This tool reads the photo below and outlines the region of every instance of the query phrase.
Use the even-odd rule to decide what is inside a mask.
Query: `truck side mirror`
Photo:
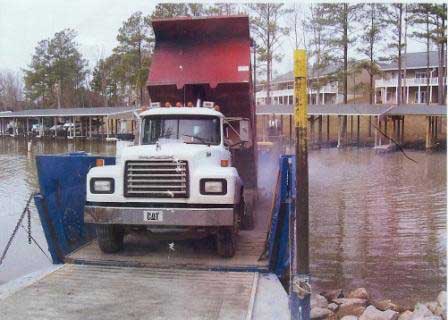
[[[245,119],[241,119],[239,125],[239,132],[240,140],[246,142],[250,142],[250,125],[249,120]]]
[[[134,131],[135,129],[134,141],[134,145],[139,145],[140,143],[140,137],[142,128],[141,123],[142,125],[142,120],[138,113],[137,112],[133,112],[133,114],[135,122],[135,126]]]
[[[224,130],[225,138],[225,142],[229,147],[233,149],[237,148],[240,149],[249,148],[252,144],[251,127],[249,119],[239,118],[226,118]]]

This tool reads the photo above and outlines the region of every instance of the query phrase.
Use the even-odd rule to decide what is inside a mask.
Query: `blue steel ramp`
[[[62,263],[66,255],[84,244],[95,236],[94,229],[84,226],[83,217],[86,192],[86,177],[88,170],[96,165],[96,159],[100,158],[105,160],[105,164],[115,164],[115,157],[105,157],[91,156],[83,152],[58,155],[40,155],[36,156],[37,171],[40,188],[40,193],[35,196],[35,201],[48,245],[49,251],[54,263]]]

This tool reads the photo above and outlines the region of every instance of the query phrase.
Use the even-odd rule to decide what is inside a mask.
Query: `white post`
[[[110,138],[109,137],[109,118],[110,117],[106,116],[106,139]]]
[[[418,86],[418,92],[417,99],[416,103],[420,103],[421,99],[421,89],[419,84]]]
[[[432,89],[433,87],[431,83],[430,87],[429,96],[429,103],[432,103]]]
[[[89,117],[89,139],[93,138],[92,137],[92,117]]]
[[[376,88],[374,91],[374,104],[378,103],[377,102],[377,99]]]
[[[72,117],[73,129],[73,138],[77,137],[76,136],[76,118],[74,117]]]
[[[41,123],[40,132],[40,136],[43,137],[44,135],[44,119],[45,118],[41,117]]]
[[[384,88],[385,92],[384,97],[384,102],[383,103],[387,104],[388,103],[387,96],[387,87]]]
[[[325,104],[325,93],[322,93],[322,104]]]
[[[409,104],[409,93],[410,89],[408,85],[407,87],[407,91],[406,100],[406,104]]]

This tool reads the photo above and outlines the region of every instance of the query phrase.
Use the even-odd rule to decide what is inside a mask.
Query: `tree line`
[[[406,76],[405,60],[408,39],[412,38],[425,42],[427,54],[427,74],[429,79],[429,52],[434,45],[438,50],[438,75],[440,84],[445,73],[446,47],[446,4],[384,4],[372,3],[358,4],[346,3],[298,5],[287,5],[280,3],[256,3],[244,5],[225,3],[207,5],[182,3],[165,3],[157,5],[149,16],[137,11],[124,21],[117,34],[117,45],[109,56],[99,59],[91,70],[79,50],[79,45],[76,41],[76,30],[66,29],[56,33],[52,38],[43,40],[37,44],[30,65],[24,70],[23,87],[17,75],[0,73],[0,110],[17,106],[23,90],[26,106],[30,108],[42,108],[141,105],[149,101],[145,86],[154,46],[154,35],[151,25],[153,19],[180,16],[195,16],[249,14],[251,34],[255,41],[257,72],[257,82],[266,85],[268,103],[270,98],[270,85],[275,72],[274,64],[283,60],[284,45],[287,38],[292,39],[295,47],[305,47],[308,52],[311,72],[317,80],[312,83],[317,92],[330,81],[337,79],[342,83],[344,102],[348,101],[348,78],[364,69],[369,73],[370,84],[363,88],[373,103],[374,87],[374,77],[379,74],[378,62],[388,60],[397,62],[400,71],[398,75],[399,101],[403,99],[402,83]],[[439,90],[439,102],[445,101],[446,90]],[[327,71],[332,65],[332,73]],[[354,60],[354,56],[363,58]]]
[[[313,84],[318,93],[323,86],[334,79],[341,81],[344,103],[348,101],[348,81],[349,77],[363,70],[367,71],[370,80],[368,86],[360,89],[365,91],[369,97],[369,102],[373,104],[375,91],[374,78],[381,73],[377,63],[386,62],[396,62],[398,67],[398,73],[397,77],[398,105],[404,100],[405,93],[402,86],[406,80],[406,58],[409,38],[426,43],[426,81],[429,88],[430,74],[430,65],[429,60],[431,49],[435,45],[438,57],[438,77],[439,84],[443,84],[443,78],[446,74],[446,4],[432,4],[424,3],[412,4],[398,3],[390,4],[370,3],[360,4],[336,3],[334,4],[317,4],[309,6],[309,14],[302,19],[304,33],[303,41],[313,61],[311,68],[317,79]],[[438,92],[438,102],[442,104],[446,99],[446,86],[440,85]],[[350,51],[361,58],[350,62]],[[334,71],[327,73],[328,67],[337,65]],[[429,103],[429,96],[426,94],[426,102]],[[325,77],[320,76],[325,73]]]

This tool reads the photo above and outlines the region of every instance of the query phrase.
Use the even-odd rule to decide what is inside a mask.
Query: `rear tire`
[[[236,247],[236,236],[232,229],[223,229],[219,230],[216,236],[217,251],[220,256],[225,258],[229,258],[234,256],[235,255]]]
[[[110,225],[98,224],[96,227],[97,237],[99,246],[102,252],[107,253],[115,253],[119,251],[123,248],[124,231],[121,226],[114,225]]]
[[[242,205],[240,202],[240,212],[241,226],[241,230],[253,230],[254,226],[253,212],[252,207],[247,205],[244,200],[244,198],[242,198]]]

